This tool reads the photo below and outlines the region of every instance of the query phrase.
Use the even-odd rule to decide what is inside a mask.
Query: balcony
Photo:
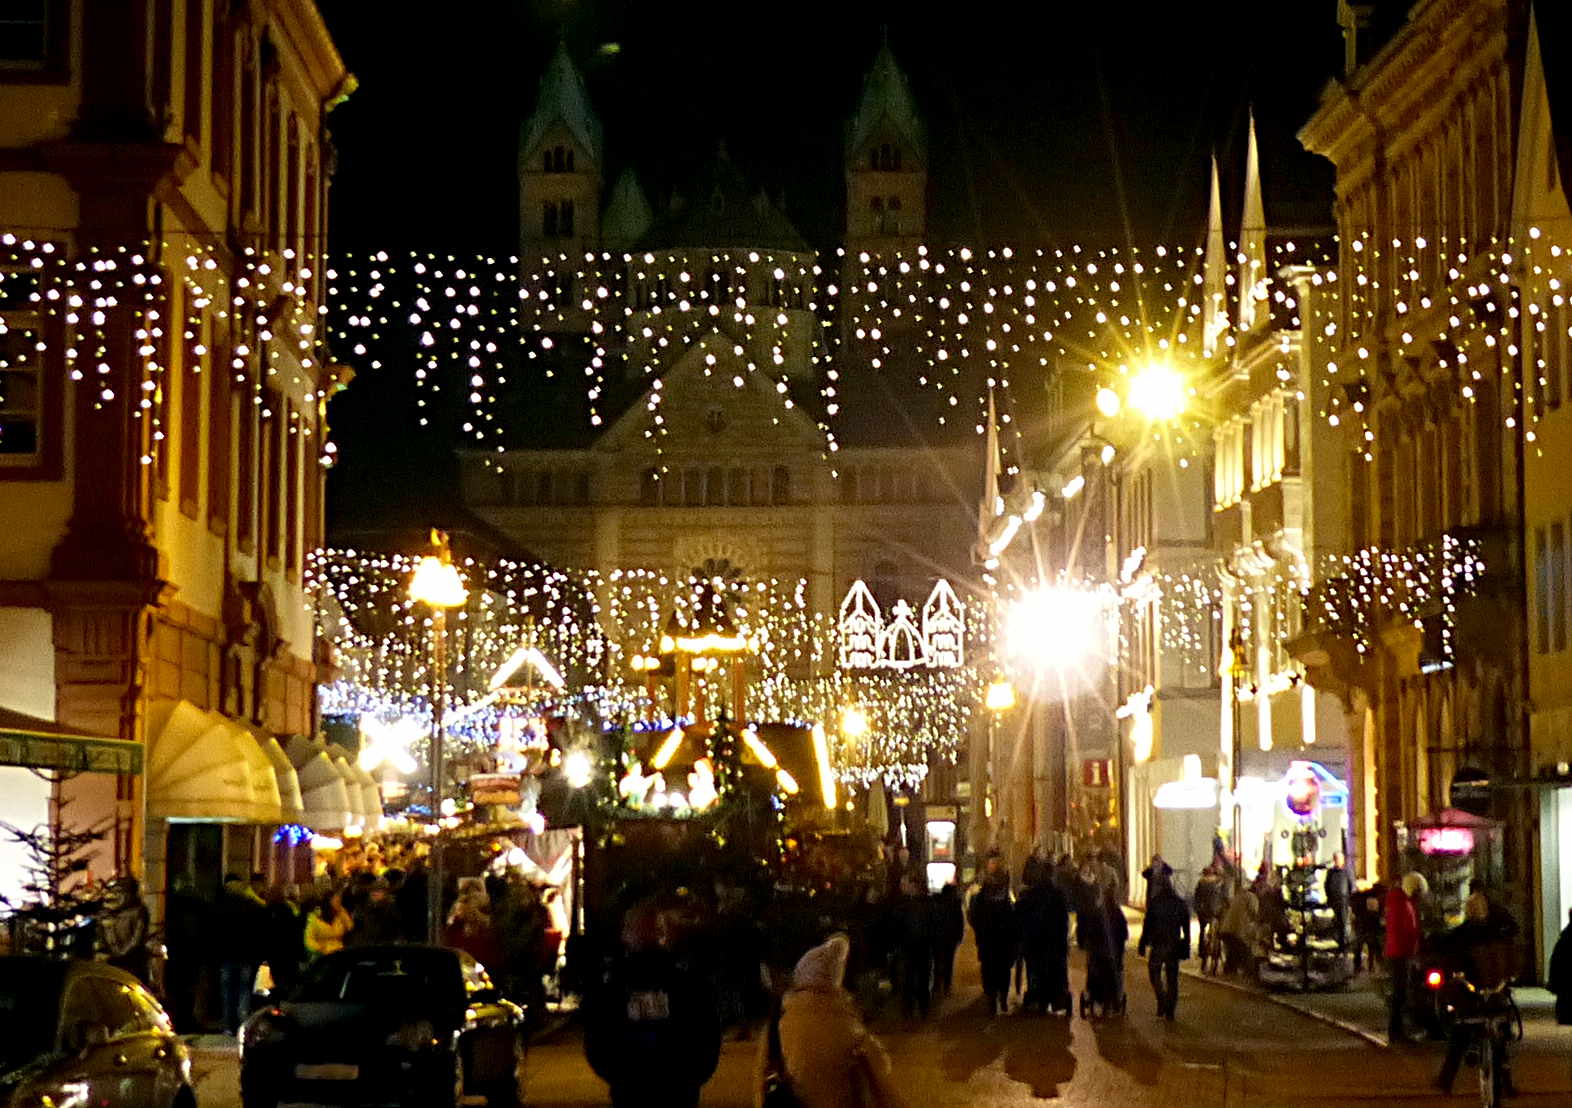
[[[1310,670],[1311,682],[1318,687],[1370,686],[1369,667],[1379,663],[1394,677],[1409,677],[1451,667],[1458,652],[1484,646],[1481,636],[1498,641],[1511,623],[1487,600],[1485,551],[1496,546],[1486,535],[1471,531],[1452,531],[1434,540],[1394,551],[1372,547],[1339,558],[1321,568],[1321,576],[1304,597],[1303,635],[1288,644],[1288,650]],[[1498,563],[1504,568],[1510,564],[1504,553]]]

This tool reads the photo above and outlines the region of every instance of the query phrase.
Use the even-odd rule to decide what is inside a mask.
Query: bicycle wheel
[[[1481,1037],[1478,1048],[1479,1052],[1478,1074],[1481,1108],[1498,1108],[1500,1102],[1499,1091],[1499,1078],[1496,1055],[1496,1046],[1494,1035],[1487,1034]]]

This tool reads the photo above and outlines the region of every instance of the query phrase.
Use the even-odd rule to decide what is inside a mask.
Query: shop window
[[[0,456],[9,460],[33,458],[40,450],[41,376],[40,331],[24,326],[14,326],[0,333]]]

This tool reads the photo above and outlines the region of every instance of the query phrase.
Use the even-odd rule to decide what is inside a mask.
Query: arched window
[[[550,173],[574,172],[574,151],[570,148],[557,146],[543,150],[542,155],[542,166],[543,172]]]
[[[574,234],[574,202],[569,199],[563,199],[558,206],[558,226],[559,236],[563,238],[571,238]]]
[[[791,481],[789,468],[783,466],[778,466],[773,469],[771,477],[771,502],[775,505],[784,505],[790,503],[791,495]]]
[[[657,470],[652,467],[645,470],[641,476],[639,495],[640,506],[653,507],[658,505],[661,491],[659,475]]]
[[[725,477],[724,470],[718,466],[708,468],[706,479],[706,506],[725,506]]]

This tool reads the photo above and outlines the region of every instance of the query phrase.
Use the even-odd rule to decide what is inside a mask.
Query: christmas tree
[[[0,833],[26,851],[27,861],[22,901],[19,905],[0,895],[0,903],[8,909],[14,953],[36,953],[62,957],[84,952],[75,949],[81,942],[91,943],[91,929],[81,926],[103,906],[99,888],[84,877],[96,852],[93,847],[107,837],[107,822],[78,830],[67,825],[64,814],[71,801],[61,799],[53,804],[50,823],[26,830],[0,820]]]

